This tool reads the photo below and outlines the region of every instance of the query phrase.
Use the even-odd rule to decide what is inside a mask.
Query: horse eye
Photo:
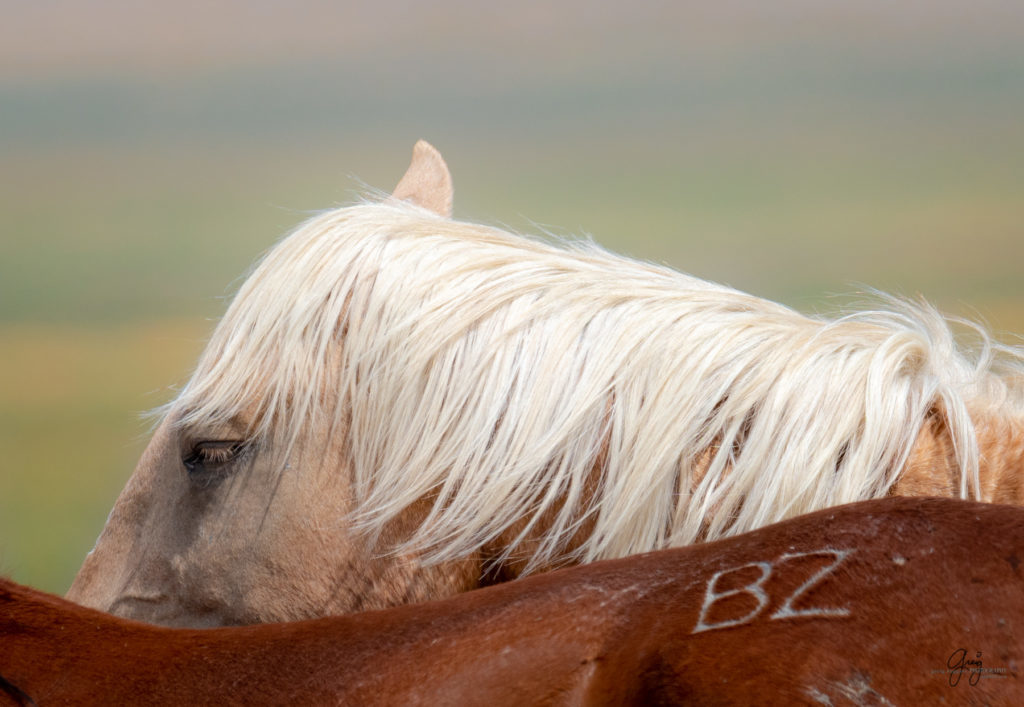
[[[222,441],[201,441],[192,446],[191,450],[181,459],[191,479],[210,483],[226,475],[228,471],[227,467],[238,458],[245,448],[245,444],[241,441],[235,440],[226,440]]]

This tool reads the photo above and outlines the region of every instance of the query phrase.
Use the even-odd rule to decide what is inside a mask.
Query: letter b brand
[[[728,627],[745,623],[756,617],[764,608],[768,602],[768,597],[763,588],[763,584],[771,574],[772,568],[771,564],[766,562],[756,562],[747,565],[720,571],[714,574],[707,584],[703,603],[699,619],[692,633]],[[757,606],[750,612],[742,617],[710,623],[708,621],[708,612],[717,601],[740,594],[747,594],[754,597],[757,601]],[[725,575],[743,570],[748,567],[757,567],[760,571],[760,576],[754,581],[741,587],[721,592],[717,592],[717,585],[720,578]]]

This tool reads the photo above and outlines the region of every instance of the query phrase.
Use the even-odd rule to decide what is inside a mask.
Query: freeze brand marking
[[[700,616],[691,634],[750,623],[760,615],[769,603],[769,597],[764,588],[765,583],[779,567],[796,558],[828,555],[834,556],[834,560],[814,573],[784,600],[781,606],[768,616],[768,620],[781,620],[797,618],[837,618],[850,616],[850,610],[846,607],[797,607],[796,603],[809,591],[826,579],[854,550],[840,550],[826,548],[818,550],[798,553],[786,553],[771,562],[755,562],[717,572],[711,577],[706,586]],[[710,610],[718,601],[741,594],[746,594],[754,598],[758,604],[753,610],[741,617],[715,621],[709,621]],[[751,567],[758,568],[760,575],[753,581],[740,587],[718,592],[719,579]]]

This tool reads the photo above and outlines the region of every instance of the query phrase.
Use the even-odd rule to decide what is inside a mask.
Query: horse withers
[[[5,693],[16,704],[408,704],[511,705],[534,704],[638,704],[765,705],[1024,704],[1024,509],[945,499],[888,498],[824,510],[732,538],[545,573],[436,602],[302,622],[210,629],[170,629],[117,618],[6,582],[0,582],[0,703]]]
[[[240,289],[204,352],[193,377],[170,406],[67,597],[119,615],[168,624],[200,626],[300,619],[429,600],[536,571],[724,537],[820,508],[891,494],[959,497],[1018,504],[1024,502],[1024,415],[1021,350],[1000,347],[980,332],[976,348],[959,346],[947,321],[926,305],[883,300],[883,308],[830,319],[808,317],[775,303],[584,244],[556,245],[450,219],[451,180],[440,154],[422,142],[393,197],[323,212],[273,248]]]

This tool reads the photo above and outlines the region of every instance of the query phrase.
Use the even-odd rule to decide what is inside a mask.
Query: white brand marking
[[[820,607],[796,608],[793,604],[818,585],[842,563],[854,550],[839,550],[826,548],[808,552],[783,554],[772,562],[755,562],[740,566],[718,571],[707,582],[701,609],[697,622],[691,633],[696,633],[750,623],[759,616],[769,603],[769,597],[763,586],[777,566],[794,559],[819,555],[831,555],[835,557],[834,561],[818,570],[785,599],[780,607],[768,617],[769,621],[810,617],[822,618],[850,616],[850,609],[845,607]],[[757,606],[742,617],[713,622],[709,622],[709,611],[719,600],[746,593],[757,601]],[[761,572],[757,579],[741,587],[720,592],[716,588],[721,577],[755,566]]]

